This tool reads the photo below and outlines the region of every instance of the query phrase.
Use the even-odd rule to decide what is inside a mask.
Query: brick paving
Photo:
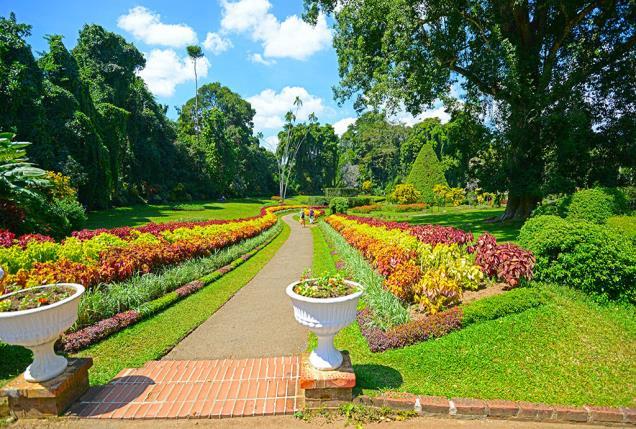
[[[295,356],[265,358],[169,361],[150,361],[143,368],[123,370],[107,385],[92,388],[71,408],[70,415],[86,418],[108,419],[203,418],[279,415],[292,414],[303,407],[304,396],[299,384],[300,356]]]

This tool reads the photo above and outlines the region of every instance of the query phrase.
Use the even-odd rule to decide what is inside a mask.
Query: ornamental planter
[[[333,342],[334,336],[342,329],[355,320],[358,300],[363,290],[360,284],[346,280],[348,284],[355,287],[358,291],[345,296],[333,298],[310,298],[295,293],[293,289],[299,282],[292,283],[286,289],[286,293],[291,299],[294,311],[294,316],[298,323],[315,333],[318,338],[318,347],[310,353],[309,361],[315,369],[327,371],[334,370],[341,366],[343,359],[342,353],[335,348]]]
[[[63,373],[67,366],[67,360],[62,356],[56,355],[54,351],[54,344],[61,334],[73,325],[78,316],[79,299],[85,290],[80,284],[61,283],[54,285],[48,285],[26,289],[1,296],[2,299],[22,293],[26,290],[34,290],[58,286],[66,287],[75,291],[71,296],[52,304],[31,309],[18,311],[0,312],[0,340],[9,344],[23,346],[33,351],[34,359],[24,373],[25,379],[30,382],[40,382],[52,379]]]

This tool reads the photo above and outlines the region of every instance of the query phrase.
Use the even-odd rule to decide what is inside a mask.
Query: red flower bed
[[[479,238],[474,248],[476,252],[475,263],[480,266],[486,275],[497,278],[503,281],[511,288],[518,286],[522,279],[529,281],[533,276],[533,268],[535,264],[535,257],[531,252],[511,243],[501,244],[496,244],[496,238],[488,233],[483,233]]]
[[[357,320],[362,334],[367,340],[369,347],[372,352],[379,352],[391,349],[404,347],[424,341],[433,338],[438,338],[462,327],[462,311],[457,306],[446,311],[438,313],[397,326],[386,331],[371,326],[372,314],[371,310],[367,308],[360,311],[357,316]]]

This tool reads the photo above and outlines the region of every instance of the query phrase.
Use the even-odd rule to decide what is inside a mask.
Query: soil
[[[464,291],[462,302],[465,303],[473,302],[484,298],[492,296],[499,295],[506,292],[507,285],[504,283],[497,283],[493,285],[479,290],[473,291]]]
[[[464,291],[462,301],[463,304],[468,303],[480,300],[485,298],[502,294],[506,292],[507,285],[504,283],[496,283],[492,285],[485,288],[474,291],[472,290]],[[428,316],[419,311],[417,305],[413,305],[410,309],[411,318],[414,320],[417,319],[421,319]]]
[[[73,294],[74,290],[70,288],[61,286],[52,286],[46,288],[34,290],[25,290],[0,301],[0,312],[6,312],[26,310],[53,304],[67,298]]]

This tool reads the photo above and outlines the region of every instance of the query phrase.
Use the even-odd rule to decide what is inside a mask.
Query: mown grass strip
[[[334,274],[338,271],[329,246],[324,236],[320,227],[316,226],[311,228],[313,243],[313,250],[312,273],[317,276],[332,274]]]
[[[636,343],[636,313],[632,305],[600,305],[584,294],[563,286],[533,283],[531,287],[514,290],[505,294],[463,305],[469,326],[438,339],[380,353],[372,353],[356,322],[340,332],[335,339],[336,347],[350,352],[357,378],[357,388],[370,396],[389,389],[423,395],[518,400],[567,405],[633,406],[636,390],[631,380],[635,379]],[[334,244],[340,258],[344,257],[348,270],[351,262],[362,262],[349,259],[345,243],[324,224],[322,231]]]
[[[159,359],[190,332],[206,320],[215,312],[237,291],[251,280],[259,270],[263,268],[287,239],[291,229],[285,224],[282,233],[265,248],[235,270],[224,276],[214,284],[201,290],[159,313],[86,349],[74,356],[91,356],[94,360],[94,365],[90,372],[90,381],[92,385],[106,383],[123,368],[138,367],[150,360]]]

